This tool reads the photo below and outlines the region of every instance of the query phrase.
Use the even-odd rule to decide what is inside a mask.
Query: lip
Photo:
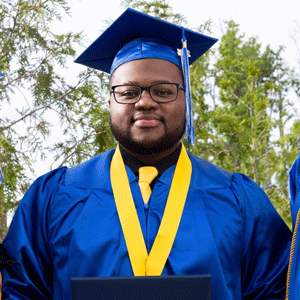
[[[152,115],[142,115],[134,118],[134,124],[139,127],[155,127],[159,125],[162,121],[158,116]]]
[[[143,119],[135,121],[135,125],[139,127],[156,127],[160,122],[160,121],[152,119],[153,120],[148,120]]]

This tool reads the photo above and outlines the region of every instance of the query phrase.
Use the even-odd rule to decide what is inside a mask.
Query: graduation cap
[[[179,66],[183,72],[185,92],[186,108],[186,134],[189,144],[193,146],[195,138],[194,135],[189,72],[189,66],[216,43],[217,39],[201,34],[132,9],[128,8],[125,12],[106,29],[74,62],[112,74],[116,68],[129,61],[148,58],[157,58],[167,60]]]

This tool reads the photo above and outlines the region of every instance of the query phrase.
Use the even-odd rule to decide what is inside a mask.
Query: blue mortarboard
[[[129,8],[106,29],[74,62],[112,74],[117,67],[129,61],[148,58],[158,58],[170,61],[177,65],[182,69],[184,78],[186,105],[186,135],[190,145],[194,144],[193,116],[192,116],[189,71],[189,66],[216,43],[217,39],[201,34],[140,12]]]

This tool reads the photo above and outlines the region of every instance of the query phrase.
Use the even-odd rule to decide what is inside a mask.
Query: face
[[[111,129],[117,141],[126,149],[132,152],[140,154],[151,154],[164,152],[173,147],[179,144],[181,138],[184,132],[185,124],[185,106],[184,91],[179,89],[176,101],[165,103],[158,103],[152,100],[147,90],[142,92],[141,98],[136,104],[120,104],[116,102],[112,93],[109,101],[111,121]],[[179,83],[183,85],[182,71],[176,65],[171,62],[159,59],[143,59],[125,63],[116,69],[113,74],[111,80],[111,86],[117,85],[132,84],[145,87],[160,83]]]

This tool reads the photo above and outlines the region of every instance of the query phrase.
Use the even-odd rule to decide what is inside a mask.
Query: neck
[[[135,152],[127,148],[120,144],[120,148],[121,147],[126,151],[137,159],[142,162],[146,165],[153,165],[167,156],[173,153],[179,146],[181,142],[179,141],[171,147],[161,152],[150,154],[143,154]]]

